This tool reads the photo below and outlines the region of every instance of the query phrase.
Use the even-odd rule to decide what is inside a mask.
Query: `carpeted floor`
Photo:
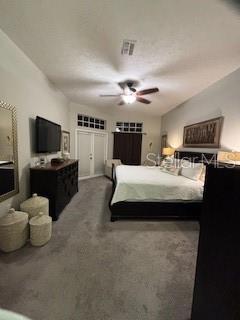
[[[178,320],[187,320],[190,316],[198,236],[198,224],[194,222],[148,222],[124,221],[111,223],[108,202],[110,196],[111,182],[103,177],[97,178],[80,182],[80,190],[61,215],[59,221],[54,223],[52,240],[45,246],[40,248],[35,248],[28,245],[12,254],[0,254],[0,306],[24,314],[35,320]]]

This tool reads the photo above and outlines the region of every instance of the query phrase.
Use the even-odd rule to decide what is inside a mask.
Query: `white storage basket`
[[[40,211],[41,213],[42,211],[45,215],[49,215],[49,201],[47,198],[39,196],[35,193],[34,193],[31,198],[30,198],[22,203],[20,206],[21,210],[28,213],[29,214],[29,218],[31,218],[38,215]]]
[[[29,237],[28,214],[24,212],[16,211],[12,208],[7,214],[0,219],[0,249],[5,252],[10,252],[18,249],[24,246]]]
[[[44,245],[50,240],[52,232],[52,218],[48,216],[47,216],[42,212],[41,211],[38,215],[30,219],[29,223],[30,225],[30,241],[33,246],[42,246]]]

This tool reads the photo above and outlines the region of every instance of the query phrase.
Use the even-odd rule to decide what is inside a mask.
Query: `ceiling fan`
[[[123,93],[119,94],[101,94],[100,97],[121,97],[121,101],[117,104],[119,105],[135,103],[133,102],[137,101],[145,104],[149,104],[152,102],[151,101],[142,97],[144,95],[155,93],[159,91],[159,89],[157,88],[153,88],[137,91],[138,90],[134,88],[134,82],[132,81],[128,81],[119,83],[118,84],[123,91]]]

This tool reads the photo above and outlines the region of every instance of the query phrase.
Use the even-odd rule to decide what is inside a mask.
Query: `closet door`
[[[131,164],[131,144],[132,146],[131,138],[131,134],[129,133],[114,133],[114,145],[113,158],[115,159],[119,159],[121,160],[123,164]]]
[[[132,138],[132,146],[131,161],[133,165],[140,165],[141,163],[141,158],[142,140],[142,134],[134,133],[131,134]]]
[[[142,138],[142,134],[134,133],[114,133],[114,150],[113,155],[114,159],[119,159],[121,160],[123,164],[130,165],[140,165],[141,163],[141,158]]]
[[[94,138],[93,136],[94,142],[93,144],[94,148],[93,152],[94,158],[94,175],[104,174],[104,168],[106,149],[106,136],[103,134],[99,133],[94,133]]]
[[[79,177],[92,176],[93,166],[92,160],[93,162],[92,147],[92,134],[88,132],[78,132],[77,137],[77,154],[79,161]]]

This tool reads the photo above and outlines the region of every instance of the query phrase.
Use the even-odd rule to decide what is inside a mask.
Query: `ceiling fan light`
[[[131,104],[135,102],[136,100],[136,96],[133,94],[129,94],[131,95],[123,95],[122,97],[123,101],[127,104]]]

